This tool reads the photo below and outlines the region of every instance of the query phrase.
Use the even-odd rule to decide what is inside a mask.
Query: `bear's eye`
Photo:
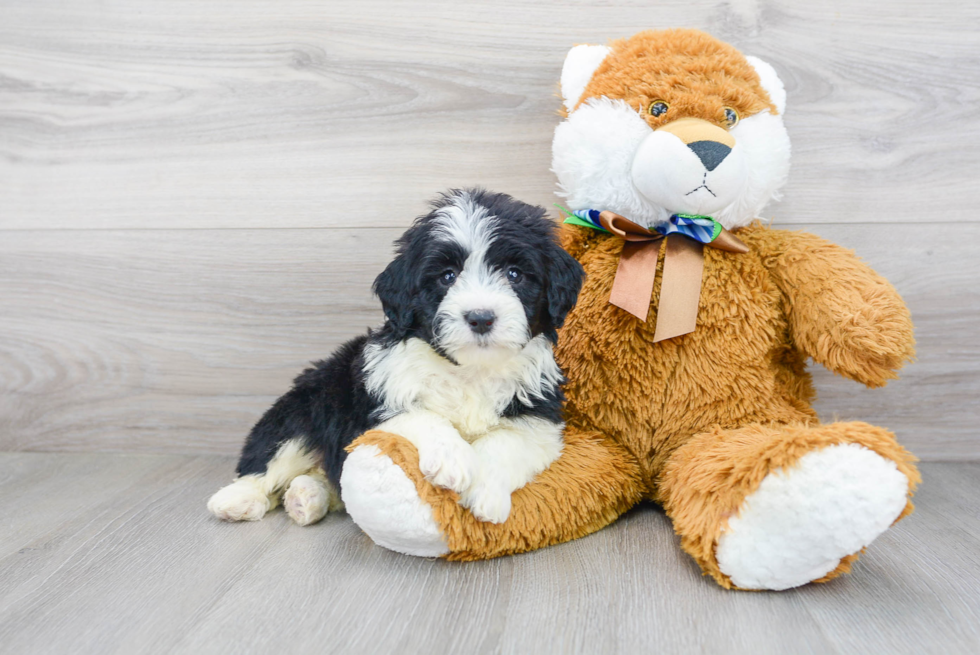
[[[664,115],[669,109],[669,105],[665,101],[661,100],[655,100],[650,104],[648,108],[648,112],[651,116],[655,117],[659,117]]]
[[[729,129],[733,128],[739,121],[739,117],[738,112],[734,109],[730,107],[723,107],[724,119],[726,124]]]
[[[518,268],[514,267],[510,267],[507,271],[506,275],[509,282],[514,283],[519,283],[523,278],[523,274]]]
[[[439,279],[440,284],[447,287],[452,286],[456,279],[457,275],[455,271],[451,269],[447,269],[440,274]]]

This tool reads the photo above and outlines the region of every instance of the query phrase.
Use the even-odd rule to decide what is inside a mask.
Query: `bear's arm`
[[[778,230],[763,230],[756,244],[784,297],[793,340],[798,348],[831,371],[872,387],[880,387],[897,376],[897,370],[914,357],[913,328],[908,308],[892,285],[863,262],[851,251],[811,234]]]

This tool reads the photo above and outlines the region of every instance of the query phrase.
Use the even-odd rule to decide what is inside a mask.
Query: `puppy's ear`
[[[398,339],[402,338],[412,327],[414,316],[413,304],[415,295],[411,285],[410,267],[407,254],[403,252],[394,259],[374,281],[373,290],[380,300],[388,323],[393,329]]]
[[[551,328],[548,332],[548,336],[553,342],[557,342],[557,334],[555,330],[563,325],[567,314],[575,306],[584,278],[584,269],[577,261],[556,243],[549,250],[549,260],[547,299],[547,311]]]

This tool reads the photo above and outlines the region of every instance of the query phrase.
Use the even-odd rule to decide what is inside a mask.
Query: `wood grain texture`
[[[46,450],[235,454],[249,428],[310,360],[325,357],[342,342],[381,322],[380,306],[370,293],[371,281],[390,259],[390,244],[400,230],[381,228],[361,230],[198,230],[9,232],[0,245],[0,284],[4,300],[4,319],[0,324],[0,450]],[[877,270],[891,279],[910,305],[917,327],[918,361],[908,366],[902,377],[884,389],[869,390],[816,368],[822,418],[862,419],[891,427],[907,447],[924,459],[980,459],[980,433],[975,426],[980,407],[980,346],[974,336],[980,318],[980,261],[971,251],[980,238],[980,224],[961,227],[956,242],[914,226],[824,225],[802,226],[856,250]]]
[[[19,486],[22,498],[0,494],[0,512],[6,528],[0,548],[0,645],[8,653],[230,653],[295,652],[626,653],[630,652],[823,653],[972,653],[980,649],[980,526],[975,500],[980,494],[980,464],[926,464],[916,513],[875,542],[847,578],[778,593],[738,593],[717,588],[679,549],[666,517],[655,506],[639,506],[607,529],[575,542],[489,562],[459,563],[404,557],[374,546],[343,513],[314,526],[298,528],[279,510],[256,524],[221,524],[205,512],[204,501],[232,473],[233,459],[209,456],[44,454],[0,454],[0,491]],[[29,497],[37,512],[25,510],[22,499]]]
[[[394,226],[421,209],[425,196],[450,186],[481,183],[543,205],[554,201],[549,146],[559,104],[555,94],[562,60],[570,45],[626,36],[638,30],[676,26],[702,28],[774,63],[789,91],[788,126],[795,145],[794,168],[784,202],[770,211],[783,222],[914,222],[977,221],[975,173],[980,149],[980,125],[975,116],[980,96],[980,4],[942,0],[934,3],[825,0],[787,3],[773,1],[564,3],[363,0],[356,3],[285,0],[258,3],[130,0],[92,5],[52,0],[11,0],[0,5],[0,229],[269,227]]]
[[[390,244],[400,230],[331,230],[92,231],[12,232],[0,245],[0,264],[5,316],[0,331],[0,450],[48,449],[235,453],[251,425],[309,361],[328,356],[340,343],[381,322],[380,307],[370,294],[370,281],[390,258]]]
[[[235,453],[246,431],[303,366],[381,319],[367,288],[390,257],[389,243],[440,189],[479,183],[546,206],[554,201],[549,142],[557,119],[556,83],[564,54],[572,44],[627,36],[640,29],[676,26],[702,28],[774,63],[789,89],[788,127],[794,142],[794,167],[784,201],[769,209],[777,225],[804,227],[856,249],[905,294],[917,323],[919,360],[885,390],[870,391],[817,370],[821,417],[863,419],[891,427],[923,459],[980,458],[977,262],[976,170],[980,161],[980,4],[821,0],[787,3],[773,1],[557,3],[362,0],[357,3],[288,0],[255,3],[129,0],[92,4],[47,0],[12,0],[0,4],[0,450]]]

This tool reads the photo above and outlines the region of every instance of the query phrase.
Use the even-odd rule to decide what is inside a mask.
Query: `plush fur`
[[[835,373],[872,387],[885,385],[914,354],[910,314],[893,287],[847,250],[809,234],[769,229],[755,218],[764,205],[775,198],[788,170],[789,144],[780,118],[787,99],[773,68],[697,31],[644,32],[602,50],[573,50],[562,76],[568,118],[556,129],[553,165],[572,208],[608,209],[647,225],[686,208],[644,189],[688,182],[671,176],[671,166],[710,173],[710,165],[677,127],[677,120],[697,121],[698,133],[743,155],[724,201],[711,211],[750,248],[744,255],[706,248],[696,331],[653,344],[663,265],[661,256],[646,323],[608,303],[623,243],[607,233],[565,225],[562,243],[587,271],[583,291],[559,336],[558,359],[568,376],[565,447],[561,459],[514,496],[511,519],[494,527],[469,520],[448,495],[423,480],[412,447],[393,433],[370,432],[352,445],[368,444],[382,452],[416,484],[412,496],[426,501],[448,546],[447,558],[475,559],[537,548],[598,530],[643,497],[663,504],[686,550],[723,587],[782,589],[811,581],[822,582],[848,571],[857,556],[884,528],[913,510],[909,499],[919,479],[913,459],[888,430],[859,422],[821,424],[811,404],[815,392],[805,364],[810,357]],[[644,159],[647,186],[637,185],[637,157],[647,146],[659,148],[666,160]],[[652,117],[649,104],[660,98],[670,105],[667,113]],[[724,106],[737,110],[740,121],[732,128],[724,121]]]
[[[398,255],[374,283],[387,319],[382,327],[343,345],[330,359],[319,362],[295,379],[294,386],[259,421],[246,440],[238,466],[238,479],[212,496],[208,509],[225,520],[256,520],[277,505],[282,494],[289,515],[305,526],[342,505],[338,492],[348,444],[372,427],[396,431],[422,452],[422,469],[432,483],[462,495],[460,501],[481,520],[502,522],[510,512],[510,493],[527,483],[559,456],[562,446],[562,374],[552,353],[558,330],[575,301],[582,282],[582,267],[559,246],[553,223],[545,218],[545,211],[504,196],[477,189],[453,191],[434,202],[431,213],[419,218],[397,243]]]
[[[665,221],[674,213],[711,215],[729,230],[749,224],[774,197],[789,175],[790,145],[779,108],[785,105],[785,92],[772,67],[756,58],[746,58],[730,46],[692,29],[641,33],[628,40],[614,42],[605,58],[598,61],[576,54],[583,45],[572,50],[562,72],[563,96],[576,107],[556,129],[553,142],[553,169],[569,208],[611,210],[649,228]],[[723,142],[730,152],[713,166],[706,166],[692,148],[694,144],[671,133],[679,118],[700,124],[699,143]],[[565,79],[576,80],[584,75],[592,78],[582,91],[577,84],[565,86]],[[725,108],[733,109],[739,117],[734,127],[727,127]],[[657,117],[648,108],[659,100],[669,108]]]

